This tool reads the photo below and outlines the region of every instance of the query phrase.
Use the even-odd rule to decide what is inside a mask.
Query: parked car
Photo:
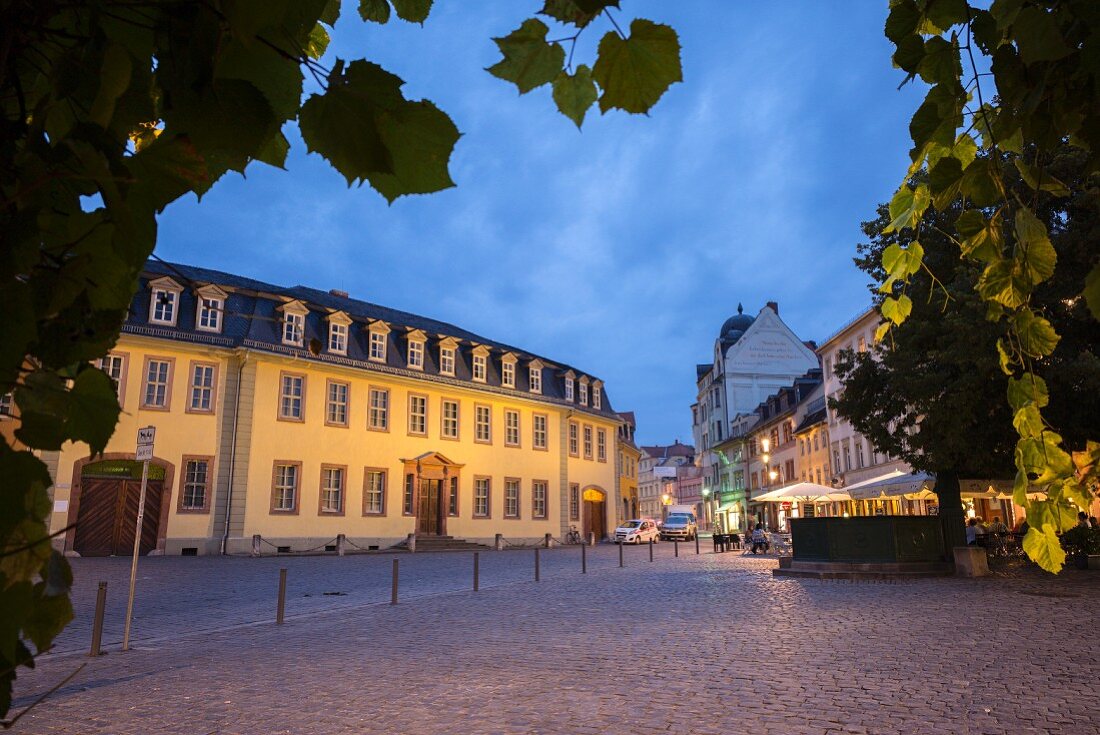
[[[668,515],[660,529],[660,536],[666,540],[693,540],[698,532],[696,517],[691,513],[673,513]]]
[[[637,544],[648,543],[651,539],[655,542],[660,542],[660,534],[654,521],[649,519],[632,519],[624,522],[614,530],[614,542],[619,543],[630,543]]]

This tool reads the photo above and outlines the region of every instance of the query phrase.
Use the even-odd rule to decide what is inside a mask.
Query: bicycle
[[[577,530],[574,525],[565,536],[564,543],[568,545],[579,545],[584,543],[582,536]]]

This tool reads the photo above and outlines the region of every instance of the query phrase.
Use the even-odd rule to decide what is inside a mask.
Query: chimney
[[[769,308],[777,315],[779,311],[778,303],[774,301],[770,301],[765,304]]]
[[[347,291],[336,289],[330,289],[329,294],[338,297],[345,298],[349,298],[349,294]]]

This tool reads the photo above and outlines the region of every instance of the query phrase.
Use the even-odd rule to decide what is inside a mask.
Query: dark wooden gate
[[[441,517],[442,511],[441,480],[422,479],[420,485],[420,501],[418,511],[418,533],[432,535],[439,535],[442,526]]]
[[[85,478],[81,484],[80,501],[73,548],[83,556],[127,555],[132,553],[137,512],[140,498],[140,480]],[[144,555],[156,548],[163,490],[163,481],[148,481],[139,552]]]
[[[604,538],[606,534],[605,511],[605,501],[596,501],[586,500],[584,503],[584,526],[586,538],[588,533],[593,532],[597,540]]]

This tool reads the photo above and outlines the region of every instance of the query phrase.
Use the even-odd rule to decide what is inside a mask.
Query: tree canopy
[[[51,478],[35,451],[60,449],[66,442],[84,442],[93,454],[102,451],[114,430],[120,408],[110,379],[94,365],[116,341],[144,264],[156,244],[157,215],[185,194],[203,195],[223,176],[258,163],[283,168],[289,146],[282,127],[295,120],[308,149],[321,155],[352,184],[367,183],[388,200],[450,188],[449,160],[460,133],[448,115],[429,101],[406,98],[401,79],[368,59],[322,61],[340,11],[354,7],[364,22],[426,22],[433,0],[327,0],[11,0],[0,5],[0,171],[0,310],[0,393],[14,393],[18,443],[0,442],[0,678],[0,718],[8,712],[16,669],[32,664],[71,618],[69,566],[47,537]],[[625,31],[616,18],[620,0],[545,0],[513,33],[495,39],[503,58],[488,70],[524,92],[549,84],[557,108],[580,126],[590,108],[646,113],[681,75],[678,34],[668,26],[636,17]],[[605,25],[594,62],[574,65],[573,53],[578,35]],[[547,39],[551,26],[559,29],[562,40]]]

